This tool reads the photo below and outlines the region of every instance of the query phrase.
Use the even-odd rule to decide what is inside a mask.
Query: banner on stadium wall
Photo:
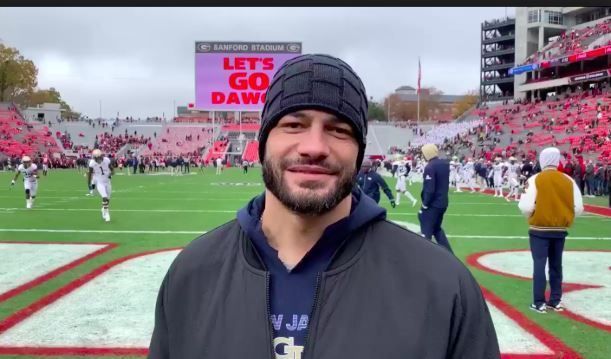
[[[574,83],[587,81],[592,80],[596,80],[608,77],[610,76],[610,71],[608,70],[603,70],[601,71],[597,71],[585,74],[575,76],[571,76],[569,79],[569,83]]]
[[[531,64],[525,65],[510,69],[508,70],[509,75],[517,75],[526,72],[533,71],[537,69],[538,69],[538,64],[534,63],[536,64]]]
[[[302,44],[298,42],[195,42],[195,106],[198,110],[221,111],[261,111],[265,101],[265,94],[274,75],[280,66],[286,61],[300,55],[302,51]]]
[[[538,64],[532,64],[520,66],[510,69],[509,72],[510,75],[515,75],[526,72],[533,71],[539,68],[543,69],[555,66],[562,66],[571,63],[581,61],[611,54],[611,46],[606,46],[596,49],[587,51],[575,54],[569,56],[565,56],[544,61],[543,61]]]

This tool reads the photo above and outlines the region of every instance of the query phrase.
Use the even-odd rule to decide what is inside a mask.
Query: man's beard
[[[313,216],[325,214],[334,208],[345,198],[350,194],[354,186],[356,179],[356,167],[351,170],[347,170],[339,165],[330,163],[326,161],[280,159],[276,162],[267,155],[263,162],[262,167],[263,178],[266,188],[270,190],[280,201],[287,208],[292,211],[300,214]],[[323,188],[327,185],[313,181],[306,181],[301,183],[299,187],[302,188],[304,193],[294,193],[285,182],[283,174],[286,169],[296,165],[314,165],[322,167],[332,172],[339,174],[336,184],[331,187],[326,193],[319,194],[308,191]]]

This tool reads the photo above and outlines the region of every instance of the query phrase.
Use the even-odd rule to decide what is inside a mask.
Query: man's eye
[[[301,123],[297,122],[285,122],[280,125],[281,127],[291,129],[298,129],[303,127],[303,125]]]
[[[333,129],[332,127],[332,132],[334,132],[340,135],[350,135],[352,134],[351,130],[346,128],[340,127],[334,127]]]

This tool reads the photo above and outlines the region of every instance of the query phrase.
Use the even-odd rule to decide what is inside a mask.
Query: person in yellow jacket
[[[529,178],[526,184],[526,190],[519,202],[519,208],[528,219],[530,248],[533,260],[533,302],[529,308],[540,313],[546,313],[547,307],[556,311],[564,310],[561,304],[562,288],[562,256],[568,228],[573,224],[574,218],[583,212],[583,204],[581,192],[573,179],[564,173],[557,170],[561,156],[560,151],[554,147],[544,148],[540,155],[541,172]],[[551,292],[549,300],[545,300],[546,279],[545,268],[549,259],[549,281]]]

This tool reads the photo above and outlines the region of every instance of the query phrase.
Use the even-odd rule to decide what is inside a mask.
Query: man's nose
[[[301,137],[297,150],[300,155],[315,158],[324,158],[328,156],[330,151],[329,140],[322,126],[311,126]]]

